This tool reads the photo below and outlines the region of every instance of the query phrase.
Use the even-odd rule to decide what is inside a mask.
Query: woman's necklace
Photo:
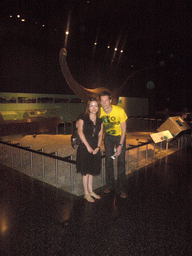
[[[96,116],[91,117],[90,115],[89,117],[92,122],[93,122],[93,126],[92,137],[96,136],[95,135],[96,127]]]
[[[90,117],[90,120],[95,124],[96,119],[96,115],[95,117]]]

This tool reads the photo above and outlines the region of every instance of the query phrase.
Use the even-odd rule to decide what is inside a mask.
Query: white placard
[[[150,134],[150,136],[152,139],[154,143],[159,143],[163,141],[172,139],[173,137],[171,133],[170,134],[169,130],[165,130],[167,131],[164,131],[156,133]]]

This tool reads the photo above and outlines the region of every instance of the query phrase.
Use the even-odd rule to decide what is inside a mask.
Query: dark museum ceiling
[[[39,1],[35,0],[31,1],[23,0],[16,1],[10,0],[0,2],[1,13],[0,22],[1,43],[4,43],[6,37],[6,43],[15,42],[58,53],[60,49],[65,46],[70,56],[69,65],[73,72],[78,69],[76,78],[85,83],[85,82],[79,73],[83,70],[90,74],[93,70],[97,70],[95,76],[101,73],[97,68],[99,65],[105,71],[112,67],[117,76],[117,80],[121,83],[134,71],[146,68],[152,68],[157,65],[167,67],[168,72],[172,71],[171,75],[179,76],[176,80],[182,81],[186,84],[189,84],[191,51],[190,47],[191,37],[191,1],[161,0],[157,1],[145,0],[113,0],[89,0],[61,1],[55,0]],[[175,88],[171,87],[171,93],[181,90],[178,84]],[[187,94],[191,93],[190,88],[186,85]]]
[[[114,49],[117,45],[119,50],[124,50],[124,55],[131,59],[137,58],[141,61],[145,60],[149,60],[159,51],[165,54],[174,54],[184,46],[187,46],[187,39],[191,30],[191,22],[190,1],[153,1],[147,0],[121,1],[101,0],[61,1],[55,0],[39,1],[35,0],[31,1],[23,0],[15,1],[9,0],[1,2],[1,8],[3,15],[1,15],[1,33],[7,29],[18,35],[28,37],[33,43],[40,44],[40,43],[47,44],[51,47],[57,49],[64,45],[65,35],[68,26],[69,33],[68,40],[68,47],[77,51],[93,54],[94,43],[97,43],[97,49],[100,53],[96,57],[103,59],[102,51],[106,51],[108,45]],[[20,15],[19,19],[16,15]],[[22,19],[26,20],[22,22]]]

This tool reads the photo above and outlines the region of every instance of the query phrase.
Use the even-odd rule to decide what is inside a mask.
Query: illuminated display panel
[[[18,103],[36,103],[36,98],[20,97],[18,97]]]
[[[0,97],[0,103],[16,103],[16,97]]]

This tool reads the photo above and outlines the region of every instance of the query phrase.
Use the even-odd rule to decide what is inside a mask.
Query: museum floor
[[[8,167],[0,165],[0,255],[4,256],[11,255],[79,255],[116,255],[141,255],[145,256],[156,255],[161,256],[192,255],[192,174],[191,170],[192,160],[192,150],[185,148],[172,154],[128,175],[127,184],[128,199],[123,199],[114,193],[104,194],[101,188],[98,192],[103,198],[94,203],[89,203],[81,197],[73,196],[59,189],[31,178]]]

